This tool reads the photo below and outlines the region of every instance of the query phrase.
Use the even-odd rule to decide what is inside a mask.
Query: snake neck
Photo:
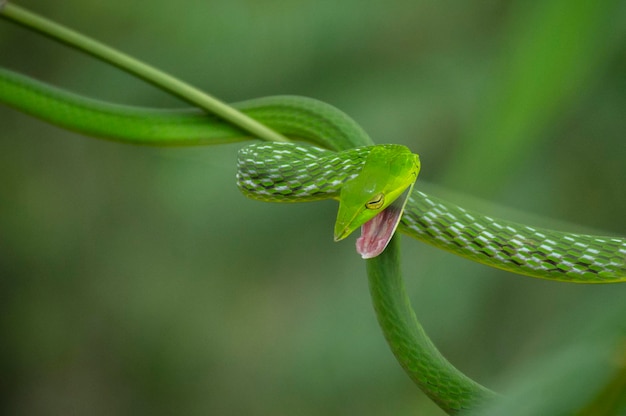
[[[289,143],[260,143],[244,147],[238,152],[238,161],[237,184],[243,194],[256,200],[279,202],[301,202],[333,198],[337,199],[344,183],[356,177],[362,169],[372,146],[352,149],[338,153],[312,146]]]

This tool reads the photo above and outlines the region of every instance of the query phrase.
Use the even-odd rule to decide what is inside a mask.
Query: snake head
[[[366,160],[360,173],[354,178],[346,182],[342,187],[339,198],[340,203],[334,231],[335,242],[345,238],[358,228],[362,226],[362,234],[357,241],[357,250],[363,258],[370,258],[375,257],[383,251],[391,239],[399,222],[407,200],[411,190],[420,170],[420,163],[418,155],[412,153],[407,147],[399,145],[379,145],[373,147]]]

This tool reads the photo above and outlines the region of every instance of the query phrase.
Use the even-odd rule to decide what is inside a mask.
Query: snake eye
[[[381,208],[383,206],[384,202],[384,194],[380,193],[380,194],[375,195],[372,199],[367,202],[366,201],[365,207],[372,210]]]

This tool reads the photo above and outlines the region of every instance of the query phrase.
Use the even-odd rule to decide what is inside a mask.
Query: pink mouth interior
[[[356,248],[358,253],[365,259],[376,257],[383,252],[391,239],[399,222],[402,211],[402,206],[399,207],[392,204],[369,221],[361,226],[361,235],[356,242]]]

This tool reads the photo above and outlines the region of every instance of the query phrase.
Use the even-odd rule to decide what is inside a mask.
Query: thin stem
[[[9,3],[4,0],[0,0],[0,15],[18,24],[41,33],[46,36],[89,54],[101,60],[139,77],[151,83],[161,89],[169,92],[188,102],[216,115],[264,140],[282,142],[288,142],[288,139],[223,102],[172,76],[130,56],[79,33],[19,7]]]

